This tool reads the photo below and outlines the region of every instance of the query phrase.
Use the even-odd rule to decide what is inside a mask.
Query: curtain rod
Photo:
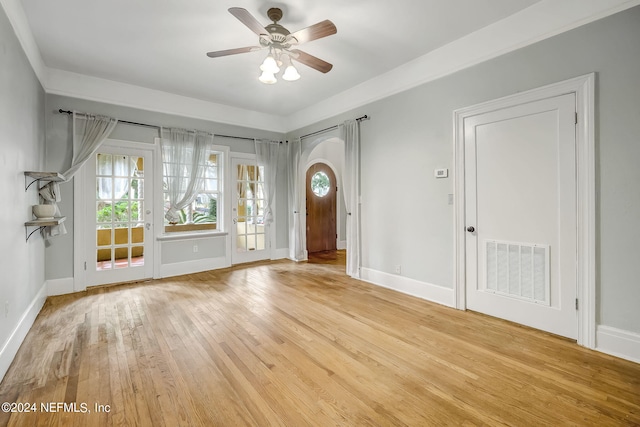
[[[330,127],[320,130],[301,136],[300,139],[306,138],[312,136],[332,130],[336,129],[341,125],[335,125]],[[371,118],[366,115],[354,119],[359,122],[361,121],[370,119]]]
[[[146,127],[160,129],[161,126],[150,124],[135,122],[117,119],[119,123],[129,124],[133,125]],[[229,138],[247,140],[254,141],[256,138],[243,137],[237,136],[217,134],[212,134],[215,136]],[[62,114],[62,113],[70,115],[73,114],[73,111],[60,109],[57,111]],[[87,114],[85,113],[79,113],[82,114]],[[281,143],[283,141],[278,141]]]

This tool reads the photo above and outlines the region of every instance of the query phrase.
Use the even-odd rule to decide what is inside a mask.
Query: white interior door
[[[469,117],[464,120],[466,252],[466,288],[467,308],[571,338],[577,337],[576,293],[577,229],[576,193],[575,94],[568,94]]]
[[[232,184],[234,200],[232,206],[232,265],[266,259],[270,258],[268,225],[264,224],[264,209],[266,205],[264,186],[264,167],[256,164],[255,160],[248,159],[234,158],[232,162]]]
[[[85,166],[87,228],[86,235],[86,277],[88,286],[140,280],[153,277],[153,180],[152,151],[122,148],[103,145],[93,158],[89,160]]]

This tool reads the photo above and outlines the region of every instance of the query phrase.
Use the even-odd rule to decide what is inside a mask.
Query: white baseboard
[[[177,276],[182,275],[217,269],[229,267],[231,265],[225,257],[219,257],[215,258],[208,258],[177,263],[163,264],[160,265],[160,278]]]
[[[398,275],[395,275],[366,268],[360,268],[361,280],[380,286],[423,299],[438,303],[449,307],[453,307],[454,290],[451,288],[447,288]]]
[[[640,334],[603,325],[598,325],[596,332],[596,350],[618,357],[638,363],[640,363]]]
[[[75,292],[74,287],[74,279],[72,276],[71,278],[51,279],[46,281],[47,289],[47,294],[50,296],[69,294]]]
[[[284,259],[289,258],[289,248],[280,248],[272,252],[272,260]]]
[[[337,241],[337,250],[346,250],[347,246],[347,241],[345,240],[341,241]]]
[[[0,349],[0,381],[3,379],[13,360],[26,336],[43,306],[47,297],[47,284],[45,282],[21,317],[18,323],[7,340]]]

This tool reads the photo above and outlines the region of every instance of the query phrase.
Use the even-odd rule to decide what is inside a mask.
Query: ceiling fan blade
[[[262,49],[262,47],[253,46],[249,47],[245,47],[225,50],[210,52],[206,53],[208,57],[213,58],[231,55],[250,52],[260,50]]]
[[[323,73],[327,73],[332,69],[333,65],[327,62],[309,54],[305,52],[295,49],[289,50],[292,54],[292,58],[303,64],[315,69]]]
[[[299,44],[307,42],[332,35],[337,33],[337,27],[329,20],[325,20],[323,21],[303,29],[290,34],[286,38],[287,42],[296,42]]]
[[[268,35],[268,31],[244,8],[233,7],[228,9],[229,12],[255,33],[258,35]]]

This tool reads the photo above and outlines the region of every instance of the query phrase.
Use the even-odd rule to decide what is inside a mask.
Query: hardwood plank
[[[144,283],[95,288],[83,293],[49,298],[0,386],[0,401],[44,403],[87,403],[92,413],[0,413],[0,426],[113,425],[170,426],[190,425],[311,426],[536,425],[640,425],[640,365],[582,348],[569,340],[476,313],[458,311],[352,279],[344,274],[344,252],[319,254],[306,263],[263,262]],[[110,405],[110,412],[95,412],[95,404]]]

